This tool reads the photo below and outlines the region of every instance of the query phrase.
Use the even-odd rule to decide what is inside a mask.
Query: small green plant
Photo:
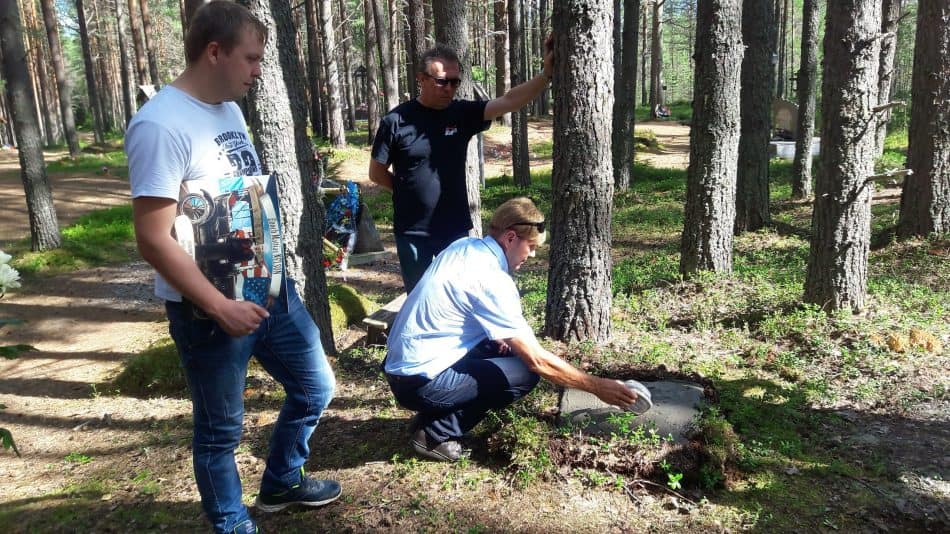
[[[77,452],[71,452],[63,459],[67,464],[71,464],[82,465],[87,464],[93,461],[93,458],[84,454]]]
[[[665,458],[659,463],[659,467],[667,474],[667,486],[674,490],[681,489],[681,481],[684,475],[680,472],[674,471],[672,466]]]

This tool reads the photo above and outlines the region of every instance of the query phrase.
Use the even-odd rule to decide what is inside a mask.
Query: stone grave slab
[[[634,419],[634,424],[643,424],[648,429],[655,425],[658,433],[662,438],[672,434],[675,442],[683,444],[689,441],[687,437],[694,428],[695,422],[705,398],[702,385],[693,382],[674,380],[662,380],[664,381],[640,382],[650,390],[654,408]],[[573,388],[566,388],[562,396],[560,406],[560,419],[562,424],[569,424],[584,428],[585,433],[595,435],[608,435],[617,429],[608,420],[611,414],[621,413],[621,409],[603,402],[593,394]]]

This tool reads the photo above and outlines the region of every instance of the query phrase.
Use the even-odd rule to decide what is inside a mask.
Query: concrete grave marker
[[[633,422],[651,428],[655,425],[658,434],[664,439],[671,434],[676,443],[687,443],[687,437],[692,430],[705,398],[703,385],[692,382],[675,380],[652,381],[640,381],[651,391],[653,406],[648,412],[635,418]],[[585,433],[593,435],[608,435],[616,430],[609,420],[610,415],[623,412],[620,408],[606,404],[594,395],[577,389],[566,388],[560,403],[561,423],[581,427]]]

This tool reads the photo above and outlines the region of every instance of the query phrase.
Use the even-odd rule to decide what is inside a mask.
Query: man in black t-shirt
[[[420,65],[423,70],[416,75],[421,94],[415,99],[402,103],[383,117],[373,145],[368,175],[372,181],[393,193],[395,239],[406,292],[411,292],[434,257],[456,239],[466,236],[472,228],[466,191],[465,174],[467,147],[471,137],[488,128],[491,120],[519,109],[539,95],[549,83],[553,61],[552,40],[548,37],[543,74],[509,90],[506,94],[487,102],[454,99],[461,77],[458,57],[451,48],[439,44],[422,55]]]

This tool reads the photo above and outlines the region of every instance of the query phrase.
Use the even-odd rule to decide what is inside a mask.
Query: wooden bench
[[[367,336],[366,343],[369,345],[385,345],[389,329],[405,301],[407,297],[407,293],[403,293],[369,316],[363,319],[363,323],[367,329]]]

